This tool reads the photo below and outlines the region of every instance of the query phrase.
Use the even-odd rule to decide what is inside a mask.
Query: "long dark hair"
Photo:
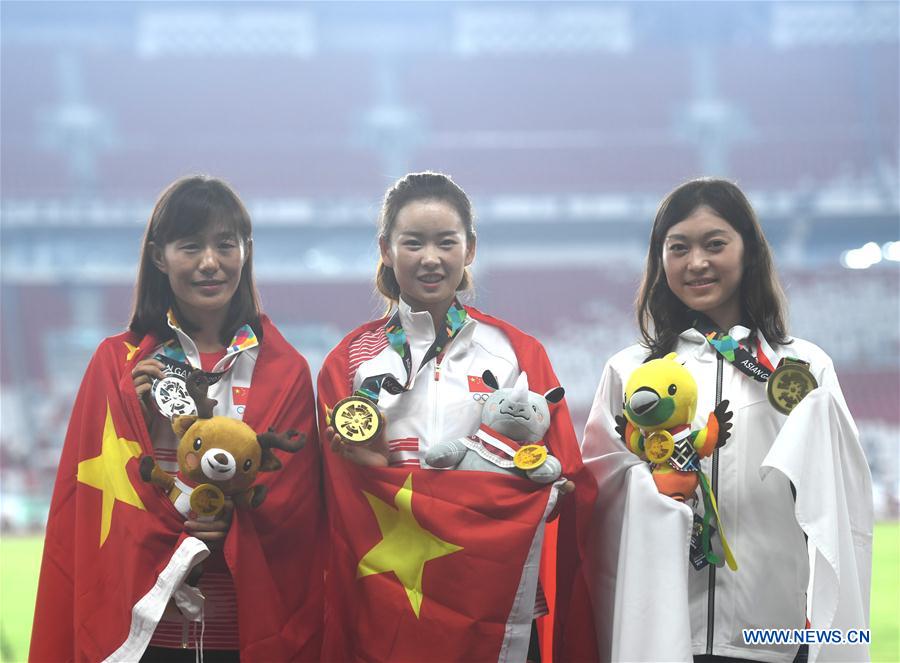
[[[458,214],[463,224],[468,243],[475,242],[474,216],[471,203],[466,193],[447,175],[434,172],[409,173],[393,184],[386,192],[379,220],[379,240],[389,241],[399,212],[406,205],[415,201],[435,200],[449,204]],[[393,268],[387,266],[379,259],[376,275],[376,289],[386,298],[389,308],[399,300],[400,290]],[[461,281],[455,290],[460,291],[470,289],[473,283],[470,271],[466,267]]]
[[[221,226],[235,233],[247,254],[237,289],[231,300],[220,338],[224,346],[231,341],[236,330],[248,322],[261,339],[262,331],[259,321],[261,309],[252,270],[252,226],[248,212],[234,191],[222,180],[203,175],[195,175],[180,178],[167,187],[159,197],[149,219],[143,240],[130,329],[141,336],[151,331],[161,340],[171,338],[173,333],[167,322],[167,312],[171,307],[184,331],[193,331],[188,322],[179,312],[167,275],[161,272],[153,262],[152,253],[155,247],[161,249],[171,242],[202,232],[211,225]]]
[[[644,344],[650,351],[650,357],[662,356],[674,350],[678,335],[692,324],[688,307],[678,299],[668,286],[662,262],[664,240],[670,228],[688,217],[699,207],[706,207],[730,224],[742,237],[744,249],[740,297],[743,321],[771,341],[782,344],[788,342],[784,294],[774,267],[770,249],[752,207],[744,194],[735,184],[721,179],[703,178],[686,182],[668,194],[659,207],[651,233],[646,265],[636,303],[637,317]]]

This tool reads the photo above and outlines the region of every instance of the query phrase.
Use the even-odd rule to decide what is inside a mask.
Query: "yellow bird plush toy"
[[[646,362],[632,372],[625,389],[624,419],[619,419],[619,433],[630,450],[650,463],[654,480],[660,492],[679,501],[684,501],[695,493],[699,480],[699,459],[708,456],[727,441],[731,426],[727,400],[723,400],[709,416],[705,427],[699,430],[690,430],[697,408],[697,385],[692,375],[676,358],[675,352],[664,357]]]
[[[704,544],[711,561],[716,560],[709,548],[709,521],[715,516],[728,565],[735,571],[737,567],[724,536],[711,486],[700,468],[700,459],[709,456],[726,442],[730,431],[732,414],[728,409],[729,402],[723,399],[708,417],[706,426],[698,430],[691,429],[697,406],[697,385],[692,375],[676,358],[675,352],[664,357],[646,362],[633,371],[625,387],[624,417],[617,417],[617,431],[629,449],[650,464],[653,478],[660,493],[682,502],[693,496],[700,484],[705,507],[704,522],[705,537]]]

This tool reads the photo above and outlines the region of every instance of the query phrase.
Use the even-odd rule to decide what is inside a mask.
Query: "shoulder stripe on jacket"
[[[364,332],[351,342],[348,349],[348,377],[352,386],[356,371],[361,364],[375,357],[389,344],[383,328],[378,328]]]

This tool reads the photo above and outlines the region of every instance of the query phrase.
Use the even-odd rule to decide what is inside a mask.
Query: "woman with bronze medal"
[[[31,654],[33,660],[193,660],[200,654],[206,661],[268,660],[318,660],[320,645],[324,513],[319,495],[319,462],[313,392],[308,365],[261,312],[253,275],[251,220],[242,202],[226,183],[204,175],[175,180],[160,196],[149,219],[143,243],[130,330],[102,342],[86,374],[66,438],[47,531]],[[245,421],[256,433],[296,431],[308,444],[292,455],[277,452],[282,470],[260,476],[266,495],[256,508],[234,507],[212,483],[190,484],[176,477],[176,486],[192,499],[176,509],[168,495],[140,477],[138,457],[152,457],[160,468],[174,475],[179,470],[173,419],[180,415],[210,416],[215,414]],[[199,437],[185,460],[216,480],[252,470],[247,459],[239,468],[226,450],[205,447]],[[187,390],[188,375],[203,371],[210,399],[200,409]],[[304,627],[284,630],[284,624],[294,621]]]
[[[476,475],[487,501],[495,484],[511,478],[490,472],[441,472],[427,466],[425,455],[432,445],[479,433],[482,406],[493,387],[483,377],[489,371],[500,388],[512,386],[522,371],[527,374],[529,389],[542,393],[558,385],[542,346],[532,337],[459,301],[457,293],[471,288],[469,266],[475,258],[476,238],[471,204],[465,192],[446,175],[428,172],[405,175],[387,191],[380,218],[377,287],[388,303],[387,317],[364,324],[349,334],[327,357],[319,377],[318,392],[323,442],[335,453],[323,455],[333,546],[328,580],[324,660],[447,660],[479,657],[480,647],[499,630],[498,646],[514,659],[539,656],[531,619],[547,612],[539,589],[502,599],[524,614],[522,632],[510,623],[486,625],[478,617],[486,608],[477,597],[484,588],[462,583],[448,595],[440,593],[441,573],[477,550],[461,543],[456,530],[441,538],[452,542],[456,557],[424,562],[411,587],[401,571],[375,576],[365,560],[387,544],[365,534],[374,526],[372,482],[394,480],[410,493],[416,531],[436,529],[422,515],[429,510],[419,493],[433,477],[470,482],[464,475]],[[561,460],[564,476],[577,482],[582,466],[565,401],[551,404],[551,426],[542,445]],[[511,559],[509,566],[472,582],[486,586],[509,574],[536,583],[536,567],[524,575]],[[558,605],[566,604],[578,571],[576,558],[557,582]],[[455,519],[464,511],[463,498],[478,501],[479,496],[444,494],[428,516],[449,505]],[[552,490],[566,519],[579,492],[591,496],[591,485],[587,484],[560,498],[555,485]],[[383,563],[391,566],[406,554],[405,543]],[[364,492],[370,501],[354,510],[346,506]],[[522,479],[513,489],[534,492],[535,486]],[[501,522],[491,531],[499,544],[503,539]],[[379,511],[378,523],[383,529],[386,516]]]
[[[702,178],[680,185],[661,202],[651,233],[647,262],[636,306],[643,342],[617,353],[606,363],[581,446],[585,462],[599,480],[601,497],[619,515],[598,520],[591,572],[596,611],[615,604],[620,614],[598,626],[611,658],[633,660],[806,660],[809,648],[796,640],[780,643],[748,643],[743,629],[866,628],[872,517],[870,474],[830,358],[813,343],[788,336],[784,300],[767,243],[749,202],[734,183]],[[624,449],[623,389],[631,373],[644,362],[673,352],[697,382],[698,400],[694,428],[701,428],[710,412],[726,413],[717,449],[698,463],[703,491],[682,503],[658,493],[645,463]],[[824,649],[822,659],[864,660],[864,650]],[[736,563],[723,566],[729,543]],[[836,525],[822,528],[823,523],[847,523],[844,532]],[[844,554],[839,567],[834,550]],[[708,517],[717,505],[718,519]]]

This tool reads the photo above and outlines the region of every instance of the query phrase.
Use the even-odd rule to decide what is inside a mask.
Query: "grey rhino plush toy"
[[[491,371],[485,371],[482,377],[486,385],[495,390],[484,404],[482,414],[482,425],[474,435],[437,444],[426,453],[426,463],[432,467],[520,474],[538,483],[545,484],[555,481],[561,475],[561,464],[555,456],[548,455],[543,463],[533,469],[521,470],[515,466],[513,458],[520,447],[529,444],[543,445],[542,440],[550,425],[550,414],[548,404],[559,402],[565,394],[563,387],[557,387],[542,395],[529,391],[526,372],[522,372],[512,388],[498,389],[498,383]]]

